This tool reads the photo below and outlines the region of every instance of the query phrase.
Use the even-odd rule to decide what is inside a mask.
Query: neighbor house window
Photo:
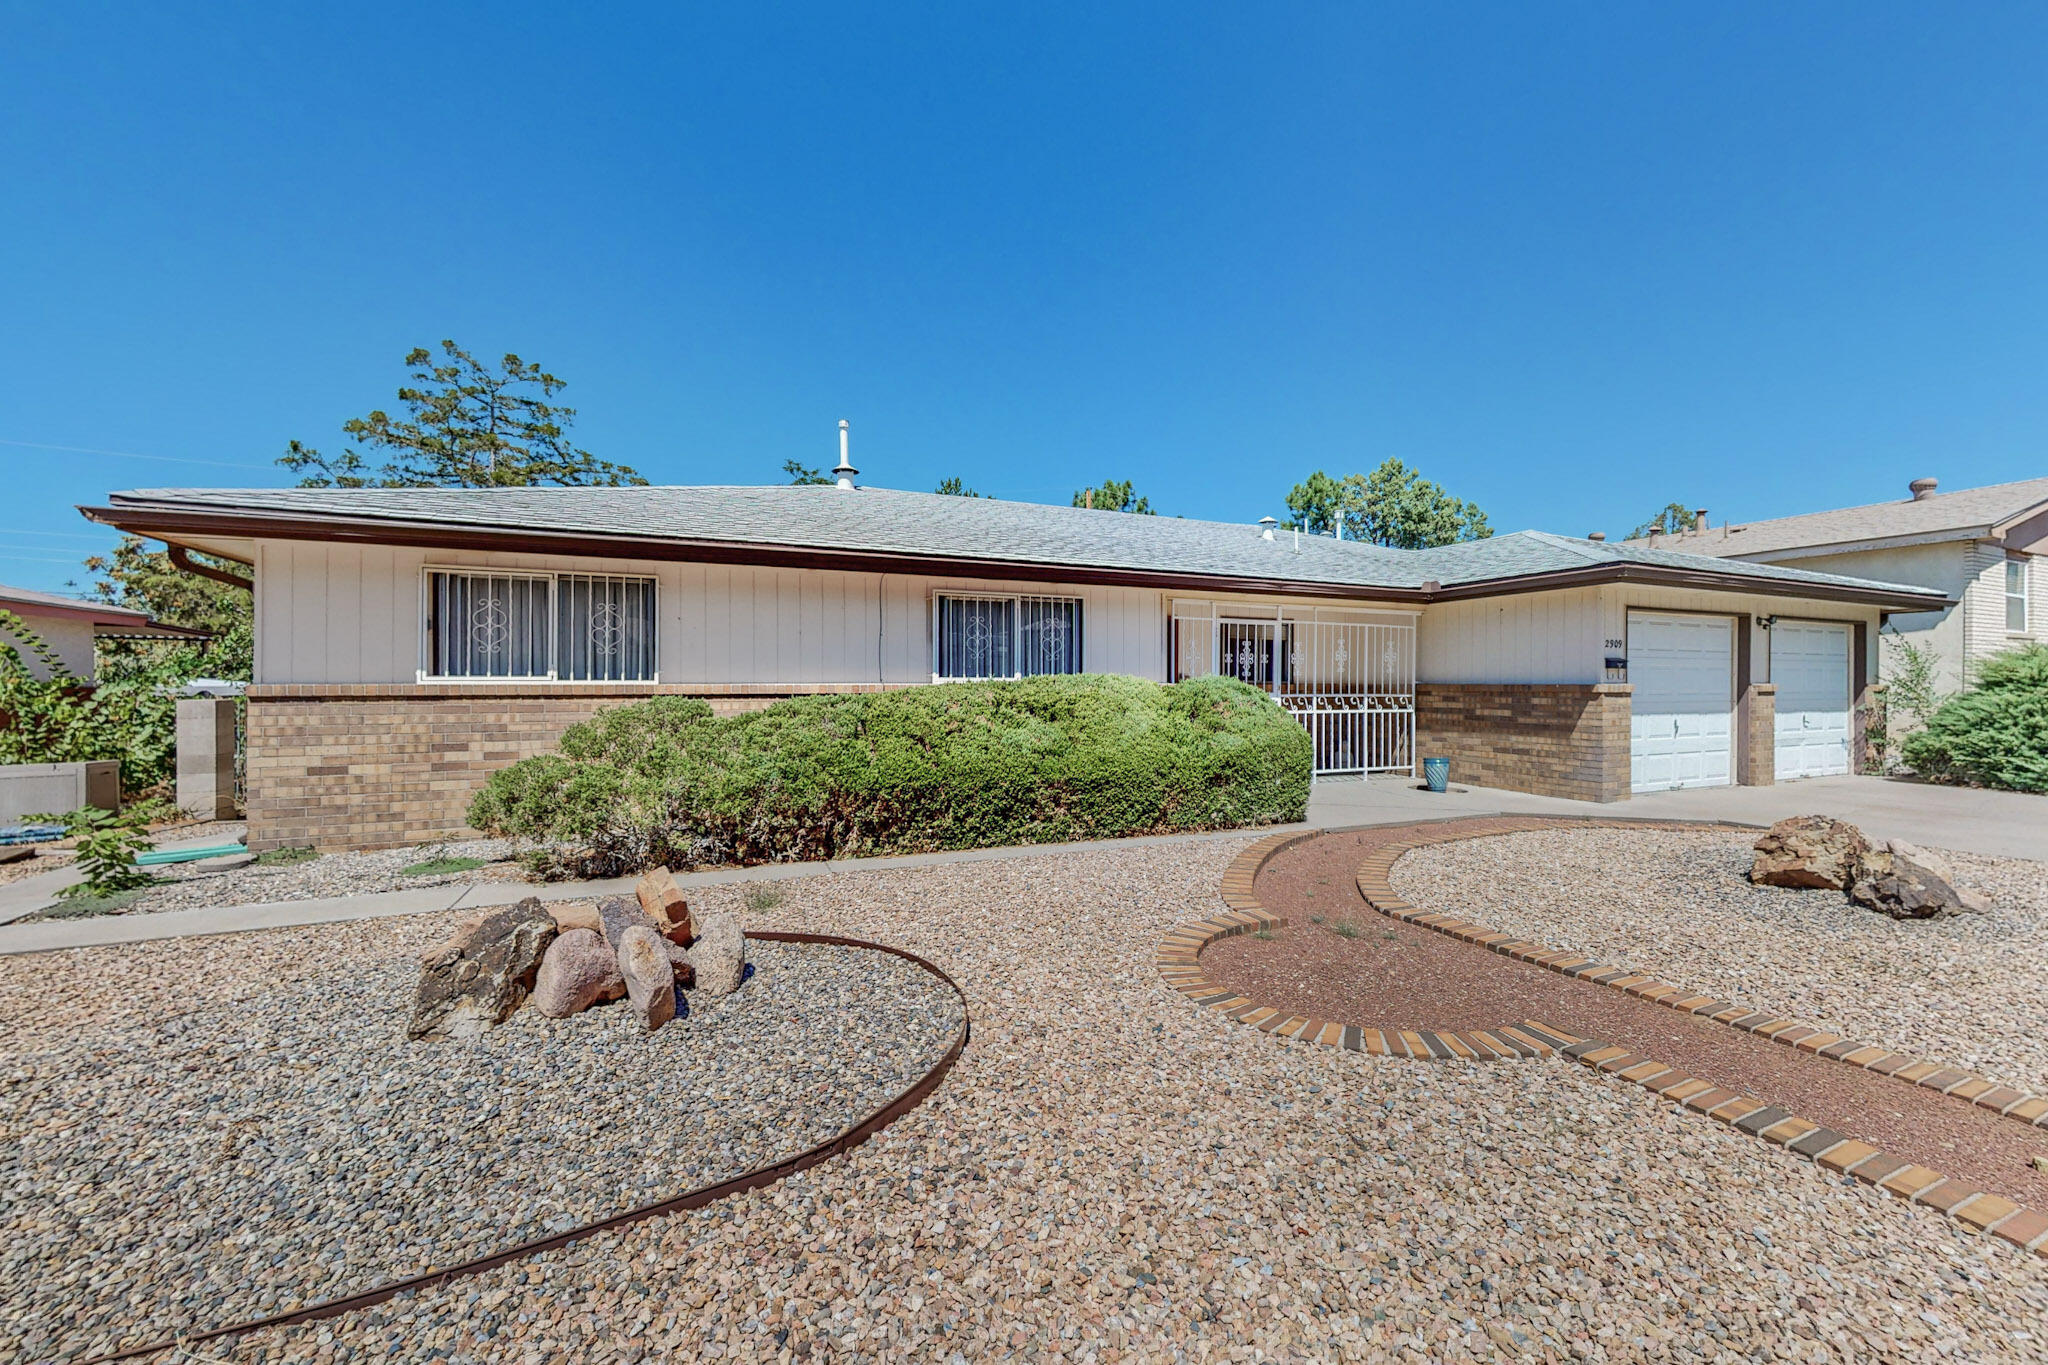
[[[652,681],[655,677],[654,583],[644,578],[571,574],[543,575],[490,572],[432,571],[428,572],[424,670],[431,677],[598,681]]]
[[[2023,633],[2027,631],[2029,619],[2029,560],[2021,558],[2008,558],[2005,562],[2005,602],[2006,628],[2008,632]]]
[[[934,674],[944,680],[963,680],[1077,673],[1082,670],[1082,603],[1074,598],[1034,596],[966,596],[942,595],[935,597],[934,640]]]

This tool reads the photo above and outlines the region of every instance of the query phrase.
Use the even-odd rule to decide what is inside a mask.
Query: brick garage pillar
[[[1630,684],[1477,684],[1419,683],[1416,694],[1416,757],[1449,757],[1453,781],[1572,799],[1608,802],[1628,799],[1630,788]]]
[[[1775,685],[1770,683],[1751,683],[1738,702],[1737,723],[1736,781],[1739,786],[1766,786],[1775,784]]]

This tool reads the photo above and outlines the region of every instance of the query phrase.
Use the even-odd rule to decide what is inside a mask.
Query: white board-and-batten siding
[[[1084,665],[1089,671],[1164,677],[1164,610],[1161,594],[1151,589],[1055,585],[823,570],[430,550],[269,540],[257,544],[256,682],[408,684],[420,678],[424,572],[431,567],[631,575],[656,581],[657,668],[661,684],[857,684],[929,682],[932,671],[930,601],[936,591],[1073,596],[1082,599]]]
[[[420,679],[424,572],[430,567],[642,576],[657,583],[657,664],[661,684],[750,685],[905,684],[931,680],[931,600],[934,592],[1052,594],[1082,599],[1085,670],[1165,679],[1166,621],[1173,595],[1152,589],[942,578],[920,575],[454,551],[266,540],[256,545],[256,682],[406,684]],[[1621,584],[1437,603],[1422,610],[1417,627],[1417,679],[1425,683],[1583,684],[1607,681],[1605,658],[1624,652],[1631,609],[1749,614],[1755,679],[1769,678],[1769,634],[1755,621],[1765,616],[1864,621],[1875,649],[1876,610],[1794,598],[1645,587]],[[1218,600],[1218,613],[1284,608],[1286,614],[1377,609],[1370,600],[1247,597]]]

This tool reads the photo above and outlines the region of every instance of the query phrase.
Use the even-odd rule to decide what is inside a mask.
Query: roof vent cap
[[[1923,477],[1912,480],[1909,484],[1909,489],[1913,500],[1923,500],[1933,495],[1938,487],[1938,479],[1931,477]]]
[[[1275,529],[1278,524],[1277,519],[1269,515],[1261,518],[1258,523],[1261,529],[1262,538],[1269,541],[1273,540]]]
[[[1597,542],[1604,542],[1606,539],[1606,533],[1602,531],[1593,531],[1588,533],[1587,539]]]
[[[854,477],[860,472],[849,462],[849,421],[842,419],[839,424],[840,455],[838,464],[832,471],[836,478],[838,488],[848,490],[855,489]]]

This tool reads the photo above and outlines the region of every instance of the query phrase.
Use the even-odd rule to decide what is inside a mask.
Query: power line
[[[0,439],[0,445],[69,453],[79,453],[149,461],[238,469],[269,469],[268,465],[258,465],[241,462],[229,462],[118,451],[95,448],[87,448],[5,439]]]

